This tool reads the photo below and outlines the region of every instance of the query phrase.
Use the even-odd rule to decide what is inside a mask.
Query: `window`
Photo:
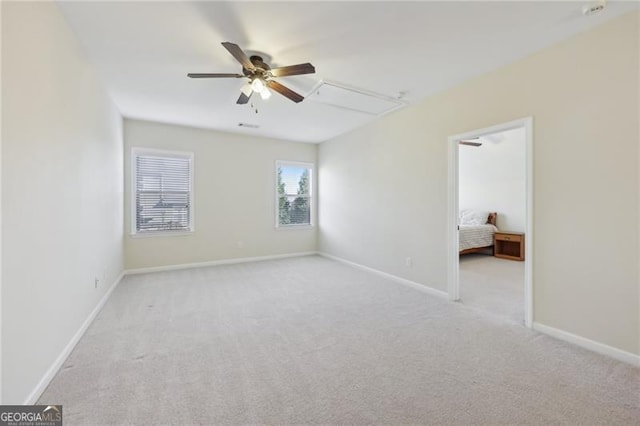
[[[311,226],[312,208],[312,187],[313,165],[308,163],[283,162],[279,161],[276,164],[276,227],[282,227]]]
[[[192,170],[193,154],[177,152],[134,149],[132,154],[133,177],[132,206],[132,234],[193,232]]]

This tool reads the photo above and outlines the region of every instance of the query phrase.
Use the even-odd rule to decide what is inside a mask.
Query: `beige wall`
[[[2,2],[2,264],[2,403],[22,405],[123,269],[122,216],[122,120],[82,53],[76,40],[54,2]],[[97,289],[93,283],[96,277],[100,279]]]
[[[475,79],[351,133],[319,145],[320,214],[319,250],[446,291],[447,243],[447,137],[528,116],[534,118],[534,320],[638,355],[639,351],[638,238],[639,157],[638,58],[638,13],[633,13],[544,50],[497,71]],[[404,267],[404,257],[413,256],[414,267]]]
[[[317,145],[281,141],[143,121],[125,120],[125,240],[126,268],[131,269],[203,262],[218,260],[315,251],[316,245],[316,228],[303,230],[275,230],[275,160],[316,162]],[[132,147],[141,147],[194,152],[194,215],[195,231],[192,235],[161,237],[131,237],[130,232],[130,179],[131,175],[130,156]]]

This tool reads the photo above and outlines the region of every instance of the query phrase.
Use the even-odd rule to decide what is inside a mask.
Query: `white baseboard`
[[[640,366],[640,356],[608,345],[585,338],[571,333],[535,322],[532,328],[537,331],[550,336],[576,345],[584,348],[636,366]],[[418,283],[387,273],[341,258],[325,253],[319,251],[318,255],[352,266],[364,270],[368,271],[429,294],[448,300],[448,293],[440,290],[434,289]]]
[[[154,267],[137,268],[125,270],[124,274],[129,275],[178,270],[203,267],[252,262],[298,257],[313,255],[319,254],[313,250],[309,252],[302,252],[273,255],[260,256],[256,257],[234,258],[202,262],[170,265]]]
[[[349,265],[365,271],[371,272],[396,282],[410,287],[427,294],[441,298],[448,299],[448,293],[440,290],[435,289],[419,283],[406,279],[381,271],[338,257],[322,252],[318,252],[317,254],[324,257]]]
[[[121,281],[124,276],[124,271],[119,275],[91,312],[84,322],[65,347],[24,402],[23,405],[31,405],[35,404],[64,363],[84,334],[93,321],[107,301],[113,291]]]
[[[602,343],[598,342],[558,329],[540,323],[534,322],[533,325],[533,329],[547,335],[576,345],[600,354],[640,367],[640,356]]]

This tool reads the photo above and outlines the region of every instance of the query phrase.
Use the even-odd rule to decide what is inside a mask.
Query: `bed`
[[[461,212],[461,219],[459,227],[459,255],[472,253],[485,252],[490,249],[493,253],[494,235],[497,230],[496,224],[497,212],[489,212],[485,223],[483,225],[473,221],[466,221],[462,220],[464,212]]]

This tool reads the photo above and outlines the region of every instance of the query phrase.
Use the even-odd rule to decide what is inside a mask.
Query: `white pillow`
[[[460,223],[462,225],[483,225],[487,223],[488,215],[489,217],[489,212],[485,211],[473,210],[465,210],[461,212]]]

